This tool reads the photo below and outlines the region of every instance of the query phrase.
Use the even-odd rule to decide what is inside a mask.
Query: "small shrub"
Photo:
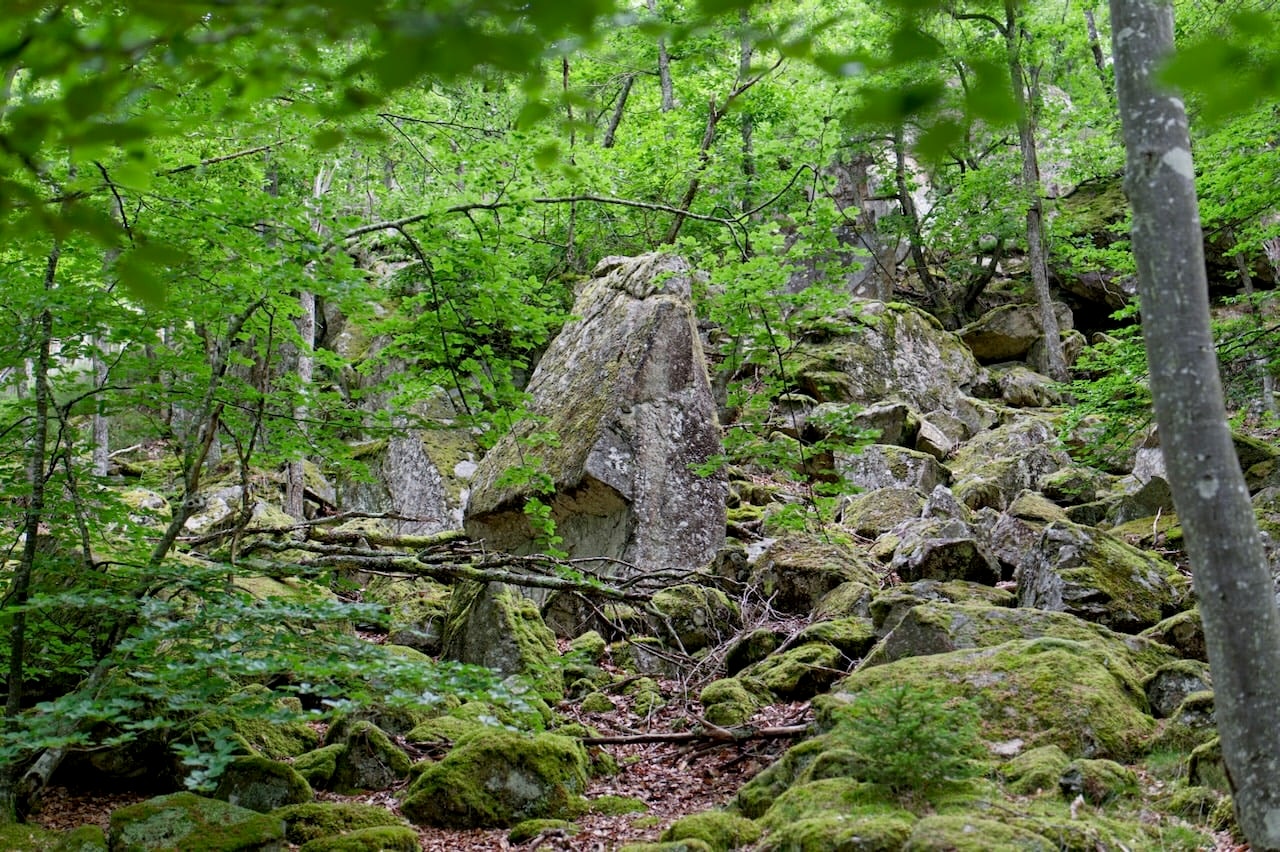
[[[886,786],[899,797],[928,797],[953,782],[975,777],[983,772],[979,759],[984,752],[979,734],[979,720],[977,708],[968,701],[946,699],[929,688],[897,685],[867,691],[859,695],[837,715],[837,727],[831,732],[834,742],[864,757],[859,773],[861,779]]]

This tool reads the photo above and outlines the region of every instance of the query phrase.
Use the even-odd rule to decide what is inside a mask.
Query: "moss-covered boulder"
[[[870,610],[873,625],[880,636],[887,634],[914,607],[927,602],[978,603],[1001,607],[1013,607],[1017,600],[1010,591],[989,586],[962,581],[941,582],[934,580],[925,580],[894,587],[878,595],[871,603]]]
[[[416,746],[447,751],[448,747],[459,742],[466,737],[490,729],[491,725],[473,718],[462,718],[452,715],[447,715],[426,722],[414,728],[405,738],[407,742]]]
[[[1157,718],[1165,718],[1174,714],[1183,703],[1187,697],[1195,693],[1211,691],[1211,678],[1208,665],[1197,660],[1178,660],[1159,667],[1145,682],[1144,687],[1153,715]]]
[[[294,759],[293,768],[314,788],[327,789],[335,772],[338,758],[346,747],[340,743],[335,743],[306,753]]]
[[[900,487],[884,487],[865,491],[847,498],[840,515],[841,526],[856,535],[867,538],[874,538],[906,522],[918,518],[924,505],[924,498],[916,489]]]
[[[1063,506],[1073,506],[1092,502],[1109,489],[1112,483],[1112,477],[1102,471],[1080,465],[1071,465],[1042,476],[1035,487],[1047,498]]]
[[[540,695],[549,701],[558,701],[563,696],[564,686],[559,653],[554,634],[543,622],[537,604],[513,588],[500,583],[481,584],[468,582],[454,587],[449,618],[446,624],[444,654],[447,658],[494,669],[503,674],[522,674],[531,680]]]
[[[1165,619],[1139,634],[1172,647],[1182,657],[1207,663],[1207,652],[1203,627],[1198,608],[1192,608]]]
[[[882,811],[895,809],[885,788],[848,777],[835,777],[794,784],[781,792],[757,821],[761,827],[770,832],[802,819],[825,816],[834,813],[850,813],[860,808]]]
[[[439,655],[443,646],[444,627],[448,617],[450,589],[443,584],[427,578],[406,578],[374,577],[366,586],[363,597],[365,603],[379,604],[386,607],[388,616],[387,642],[412,648],[429,655]]]
[[[1054,425],[1045,418],[1035,417],[1023,417],[980,433],[960,447],[948,465],[953,474],[952,491],[959,501],[972,509],[987,507],[1002,510],[1022,491],[1034,488],[1040,478],[1066,466],[1071,461],[1066,453],[1059,449]]]
[[[785,637],[781,631],[770,627],[760,627],[741,634],[728,644],[724,657],[724,669],[729,676],[735,675],[747,666],[764,659],[780,646]]]
[[[909,657],[944,653],[966,648],[991,647],[1016,639],[1032,639],[1048,636],[1084,642],[1095,641],[1114,646],[1117,657],[1131,663],[1129,676],[1145,678],[1158,667],[1172,662],[1172,654],[1166,647],[1150,640],[1115,632],[1067,613],[1021,608],[1009,608],[980,603],[927,602],[911,608],[863,661],[863,668],[878,665]]]
[[[1123,796],[1130,796],[1138,792],[1138,782],[1136,774],[1133,770],[1107,759],[1076,759],[1065,767],[1058,781],[1058,786],[1063,795],[1070,799],[1080,795],[1088,804],[1101,805]]]
[[[1018,795],[1030,795],[1039,791],[1056,789],[1061,776],[1071,761],[1067,754],[1056,745],[1048,745],[1028,750],[1008,761],[999,768],[999,775],[1007,784],[1010,791]]]
[[[107,837],[103,829],[97,825],[84,825],[65,833],[54,842],[50,843],[44,832],[33,826],[8,826],[0,830],[0,848],[19,852],[51,850],[51,852],[109,852]],[[21,833],[24,828],[29,833],[25,839]],[[17,836],[9,836],[16,831]]]
[[[1190,582],[1170,563],[1106,533],[1067,522],[1056,522],[1046,527],[1036,547],[1021,564],[1018,579],[1018,593],[1020,606],[1067,612],[1125,633],[1136,633],[1181,610],[1190,595]]]
[[[56,833],[31,824],[12,824],[0,826],[0,848],[17,852],[43,852],[47,850],[60,848],[59,844],[68,844],[65,848],[79,852],[105,852],[107,846],[102,832],[99,828],[96,834],[78,829],[60,837]],[[86,845],[102,839],[102,845],[97,846]],[[73,840],[72,834],[77,835]]]
[[[265,813],[286,805],[299,804],[311,801],[315,795],[306,779],[292,767],[286,764],[256,756],[246,756],[234,759],[224,771],[212,797],[261,813]]]
[[[940,484],[946,485],[950,479],[950,472],[931,455],[899,446],[873,444],[853,453],[835,453],[835,471],[847,484],[869,491],[887,488],[904,488],[927,494]]]
[[[109,842],[112,849],[147,850],[172,850],[176,852],[233,852],[283,849],[285,827],[283,819],[189,793],[183,792],[155,798],[117,809],[110,816]]]
[[[512,732],[496,730],[466,739],[436,764],[431,765],[413,782],[401,804],[401,810],[413,823],[457,828],[508,827],[527,818],[570,818],[587,781],[588,761],[584,748],[574,740],[551,734],[523,737]]]
[[[855,850],[859,852],[899,852],[907,840],[918,817],[906,810],[855,809],[848,813],[836,811],[820,816],[801,819],[780,826],[766,837],[759,848],[765,852],[828,852],[832,850]]]
[[[1027,829],[989,819],[957,815],[937,815],[923,818],[915,824],[902,852],[991,852],[1057,852],[1059,846],[1042,835]]]
[[[1188,784],[1207,787],[1223,793],[1230,793],[1232,789],[1221,746],[1220,738],[1216,737],[1192,750],[1188,767]]]
[[[745,669],[741,674],[758,681],[782,700],[804,700],[825,691],[848,670],[852,663],[836,646],[821,642],[811,642],[772,655],[764,660]]]
[[[686,652],[692,653],[722,641],[732,635],[738,622],[738,611],[721,589],[694,584],[682,584],[660,590],[654,594],[651,602],[654,613],[650,615],[650,629],[658,635],[668,637]]]
[[[803,629],[795,637],[795,643],[821,642],[834,646],[851,660],[859,659],[865,656],[878,639],[874,625],[870,618],[862,617],[849,617],[830,620],[816,621]]]
[[[862,691],[892,684],[931,689],[944,697],[970,698],[981,711],[983,737],[989,741],[1023,740],[1030,747],[1054,744],[1075,755],[1123,759],[1135,755],[1154,728],[1138,678],[1131,673],[1142,670],[1139,662],[1124,653],[1124,646],[1092,640],[1083,642],[1048,637],[1013,641],[1001,645],[912,658],[859,670],[841,682],[832,694],[814,699],[821,726],[834,725],[834,712]]]
[[[331,779],[331,787],[340,792],[388,789],[408,777],[411,761],[405,752],[392,742],[385,732],[368,721],[359,721],[350,726],[343,744],[345,748],[337,757],[335,770]]]
[[[1031,304],[1005,304],[988,311],[959,330],[958,335],[974,354],[978,361],[986,364],[1024,359],[1033,344],[1043,336],[1038,306]],[[1070,320],[1069,312],[1063,311],[1066,320]]]
[[[934,580],[941,581],[960,580],[993,586],[1002,579],[1002,570],[998,561],[974,529],[958,518],[925,520],[902,529],[898,536],[898,542],[890,562],[890,568],[904,581]]]
[[[975,380],[980,370],[969,349],[952,334],[946,332],[935,318],[912,306],[897,302],[885,303],[872,301],[855,303],[850,310],[823,317],[823,327],[805,333],[792,357],[792,369],[800,390],[819,402],[850,402],[870,405],[897,398],[913,409],[925,413],[958,408],[964,388]]]
[[[303,844],[298,852],[418,852],[420,847],[418,833],[408,826],[378,826],[355,830],[341,835],[316,839]]]
[[[313,802],[304,804],[284,806],[269,814],[283,820],[286,826],[285,837],[292,844],[303,844],[321,838],[331,837],[362,829],[384,826],[405,826],[405,821],[384,807],[354,802]]]
[[[874,587],[862,582],[850,581],[841,584],[821,598],[817,606],[812,612],[812,617],[816,619],[839,619],[852,617],[865,618],[870,617],[871,605],[879,586]]]
[[[755,680],[737,677],[716,680],[704,687],[700,694],[704,718],[712,724],[724,727],[733,727],[743,724],[772,699],[767,687]]]
[[[847,582],[859,582],[877,588],[879,584],[877,569],[866,557],[849,545],[823,539],[813,534],[790,534],[778,539],[760,557],[751,576],[775,609],[782,613],[808,615],[828,593]]]
[[[720,811],[709,811],[683,817],[675,822],[662,833],[661,842],[701,840],[716,852],[727,852],[754,844],[760,837],[763,830],[752,821],[737,814]]]

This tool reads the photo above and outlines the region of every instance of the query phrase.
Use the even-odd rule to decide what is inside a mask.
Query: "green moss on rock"
[[[1058,846],[1042,835],[1026,829],[987,819],[955,815],[925,817],[915,824],[906,843],[902,848],[903,852],[937,852],[942,849],[951,852],[1057,852]]]
[[[717,643],[732,633],[738,618],[738,611],[722,590],[695,584],[683,584],[657,591],[651,600],[652,608],[661,615],[651,616],[651,628],[655,633],[673,638],[683,650],[691,653]]]
[[[300,845],[319,838],[329,837],[367,828],[382,826],[404,826],[404,821],[384,807],[353,802],[312,802],[303,804],[285,806],[271,812],[271,816],[284,820],[286,828],[285,837],[291,843]]]
[[[338,836],[320,838],[307,842],[300,847],[299,852],[418,852],[420,846],[417,832],[408,826],[379,826],[355,830]]]
[[[771,831],[801,819],[823,816],[833,812],[849,813],[858,808],[870,808],[874,811],[895,810],[890,793],[883,787],[846,777],[823,779],[791,786],[775,798],[768,810],[757,820],[761,827]]]
[[[777,696],[787,700],[805,700],[828,689],[848,667],[850,662],[838,648],[822,642],[812,642],[773,655],[743,671],[743,675],[757,680]]]
[[[257,756],[247,756],[234,759],[222,774],[214,794],[215,798],[262,813],[287,805],[309,802],[314,798],[314,793],[305,778],[291,766]]]
[[[973,649],[907,659],[858,671],[840,683],[837,692],[814,700],[821,726],[834,725],[834,710],[862,691],[888,685],[928,687],[942,696],[971,699],[979,707],[984,738],[990,741],[1022,739],[1031,746],[1056,744],[1069,754],[1124,759],[1137,754],[1156,723],[1145,711],[1146,702],[1139,685],[1124,671],[1135,664],[1115,646],[1092,641],[1080,642],[1047,637],[1041,639],[1012,641],[991,648]]]
[[[37,826],[28,824],[12,824],[0,826],[0,848],[17,852],[37,852],[57,848],[57,844],[70,840],[69,835],[64,835],[60,840],[57,834]],[[78,836],[89,839],[102,838],[102,831],[98,830],[97,835],[77,829]],[[65,848],[78,850],[82,847],[71,846]],[[102,846],[95,848],[106,850],[105,841]],[[95,849],[90,846],[85,849]]]
[[[336,743],[306,753],[294,759],[293,768],[314,787],[326,788],[329,784],[336,769],[338,758],[346,748],[343,744]]]
[[[1042,790],[1056,790],[1060,777],[1070,762],[1068,755],[1055,744],[1028,750],[1010,760],[1000,767],[999,774],[1008,785],[1010,791],[1018,795],[1030,795]]]
[[[414,823],[459,828],[510,826],[524,819],[572,817],[577,798],[586,787],[588,765],[587,754],[579,742],[551,734],[523,737],[507,731],[493,731],[467,739],[437,763],[428,767],[411,785],[400,809]]]
[[[1216,737],[1192,750],[1189,763],[1188,782],[1194,785],[1209,787],[1223,793],[1230,793],[1232,789],[1225,764],[1220,739]]]
[[[583,712],[592,713],[606,713],[611,712],[617,708],[613,700],[603,693],[596,691],[589,693],[582,698],[579,706]]]
[[[172,850],[176,852],[231,852],[271,848],[283,840],[285,832],[283,819],[192,794],[184,792],[155,798],[118,809],[111,814],[109,840],[112,849],[129,849]]]
[[[532,819],[520,822],[512,828],[507,837],[509,843],[518,845],[527,843],[545,832],[554,832],[567,836],[577,835],[581,830],[574,822],[560,819]]]
[[[661,836],[661,842],[701,840],[716,852],[728,852],[754,843],[761,837],[762,829],[750,820],[738,815],[721,811],[709,811],[683,817],[671,825]]]
[[[630,813],[642,813],[648,810],[648,805],[640,799],[630,797],[614,795],[603,795],[587,801],[587,812],[606,815],[622,815]]]
[[[701,691],[700,700],[704,708],[704,715],[708,722],[723,727],[731,727],[743,724],[772,699],[768,689],[758,682],[748,678],[726,678],[711,682]]]
[[[359,721],[351,725],[347,733],[343,752],[338,756],[336,767],[331,780],[333,788],[340,792],[387,789],[408,777],[411,762],[406,753],[392,742],[385,732],[369,721]]]
[[[907,841],[918,818],[907,811],[867,812],[856,810],[850,813],[836,812],[820,817],[802,819],[780,826],[767,837],[761,847],[764,852],[829,852],[833,850],[849,850],[859,852],[899,852]]]
[[[1059,789],[1068,799],[1080,795],[1090,804],[1101,805],[1120,797],[1135,795],[1138,791],[1138,779],[1133,770],[1107,759],[1078,759],[1072,761],[1064,770],[1058,782]]]
[[[84,825],[63,834],[52,847],[40,839],[40,845],[28,847],[23,845],[24,838],[20,835],[14,838],[6,837],[7,831],[17,828],[38,831],[33,826],[10,826],[0,830],[0,848],[8,849],[14,852],[24,852],[28,849],[37,850],[52,850],[52,852],[108,852],[108,844],[106,834],[99,825]]]

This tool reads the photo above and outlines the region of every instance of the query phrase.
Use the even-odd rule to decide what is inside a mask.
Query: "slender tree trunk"
[[[1083,13],[1086,24],[1089,45],[1092,53],[1095,65],[1104,88],[1109,92],[1112,88],[1112,78],[1106,67],[1106,62],[1093,11],[1090,7],[1085,7]]]
[[[1003,32],[1005,38],[1012,88],[1019,115],[1018,126],[1022,165],[1020,183],[1027,202],[1026,227],[1029,265],[1045,343],[1045,372],[1055,380],[1064,381],[1069,378],[1062,347],[1060,331],[1049,287],[1043,235],[1043,212],[1033,110],[1025,82],[1025,68],[1021,58],[1022,33],[1017,21],[1017,0],[1005,0],[1005,21]]]
[[[659,36],[657,44],[658,52],[658,71],[661,93],[661,111],[666,114],[674,109],[674,90],[670,66],[670,58],[666,44],[665,36]],[[649,12],[656,17],[657,13],[656,0],[646,0]]]
[[[602,148],[608,149],[614,146],[618,129],[622,120],[627,102],[635,80],[635,74],[626,74],[624,78],[607,127],[601,143]]]
[[[1244,293],[1249,305],[1249,309],[1255,330],[1260,332],[1264,326],[1261,309],[1256,301],[1252,275],[1247,257],[1244,252],[1239,250],[1234,253],[1233,258]],[[1276,410],[1273,382],[1266,354],[1251,358],[1251,363],[1260,380],[1261,390],[1261,409],[1267,416],[1275,416]],[[1234,243],[1236,239],[1233,229],[1229,229],[1224,236],[1229,241]]]
[[[1280,713],[1280,619],[1251,501],[1232,445],[1211,331],[1207,281],[1187,119],[1182,100],[1158,85],[1157,69],[1173,48],[1173,7],[1162,0],[1110,0],[1116,84],[1127,156],[1125,186],[1133,211],[1132,242],[1136,259],[1151,390],[1168,477],[1191,563],[1213,678],[1216,719],[1238,820],[1254,851],[1280,850],[1280,738],[1275,735]]]
[[[918,212],[911,191],[908,178],[905,134],[903,126],[897,126],[894,131],[893,141],[895,161],[894,179],[899,205],[907,226],[910,257],[927,299],[947,327],[954,327],[955,323],[946,320],[954,311],[931,274],[925,253]]]
[[[104,352],[109,342],[103,337],[96,337],[92,361],[95,386],[99,391],[95,399],[91,426],[92,430],[92,471],[95,476],[104,477],[108,474],[110,462],[110,423],[105,404],[105,395],[101,389],[105,387],[108,377],[108,368]]]
[[[36,562],[40,530],[44,520],[46,470],[49,459],[48,437],[51,394],[49,380],[53,334],[52,310],[46,306],[37,318],[38,349],[33,372],[34,408],[27,463],[28,499],[23,525],[23,547],[19,563],[10,580],[5,602],[14,609],[9,619],[9,656],[6,681],[5,727],[12,725],[21,712],[24,693],[25,659],[27,640],[25,607],[29,599],[31,582]],[[15,762],[0,767],[0,824],[14,822],[19,818],[22,805],[19,787],[21,766]],[[44,284],[45,292],[53,290],[61,247],[55,243],[48,256]]]

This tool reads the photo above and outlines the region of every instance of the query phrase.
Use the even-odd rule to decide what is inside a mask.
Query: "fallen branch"
[[[811,732],[810,725],[794,725],[789,726],[757,728],[747,727],[727,729],[713,726],[703,730],[695,731],[625,735],[606,735],[578,738],[585,745],[608,745],[683,742],[740,742],[761,739],[796,738]]]

